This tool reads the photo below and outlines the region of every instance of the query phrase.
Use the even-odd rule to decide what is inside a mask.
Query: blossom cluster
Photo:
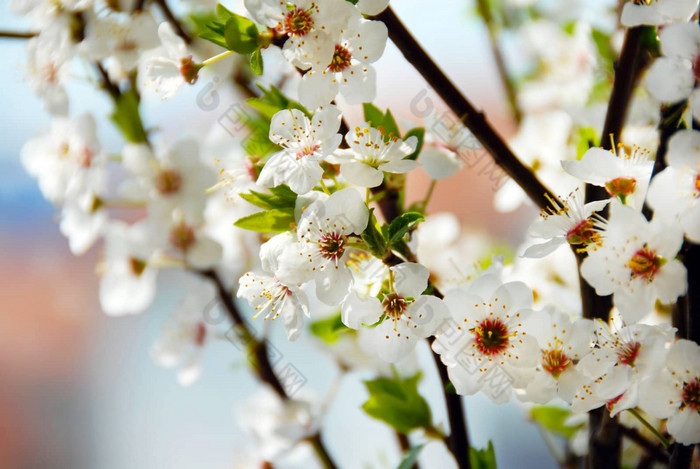
[[[27,43],[29,83],[53,116],[50,127],[26,143],[20,159],[46,199],[58,207],[61,230],[77,256],[101,242],[99,300],[108,315],[142,314],[154,303],[163,269],[181,272],[184,295],[151,352],[158,365],[177,368],[180,384],[192,384],[200,374],[199,356],[209,341],[221,338],[200,314],[220,291],[233,294],[252,319],[281,323],[290,342],[332,316],[334,340],[318,342],[343,370],[369,368],[381,377],[412,367],[420,342],[429,341],[459,395],[485,394],[494,402],[555,403],[578,415],[604,406],[611,415],[638,409],[659,420],[675,442],[685,445],[700,443],[700,345],[682,336],[667,311],[685,303],[691,289],[682,250],[700,243],[700,131],[684,125],[700,114],[700,99],[697,86],[700,40],[696,1],[625,3],[620,15],[623,26],[659,26],[659,55],[646,71],[624,130],[607,148],[598,145],[603,122],[598,94],[612,85],[597,73],[606,59],[591,25],[581,20],[562,28],[556,21],[539,19],[516,30],[542,67],[522,84],[516,105],[523,111],[522,123],[508,144],[531,171],[558,194],[532,223],[517,256],[506,264],[503,249],[484,236],[463,232],[455,216],[426,213],[435,182],[453,176],[463,165],[459,158],[462,127],[440,134],[432,113],[423,124],[402,132],[392,115],[371,104],[377,96],[375,63],[382,57],[388,40],[387,24],[377,19],[389,1],[303,0],[246,0],[237,14],[220,5],[195,41],[166,15],[159,24],[156,8],[111,2],[54,0],[11,3],[15,11],[29,16],[39,33]],[[279,53],[285,76],[296,76],[293,99],[274,87],[261,89],[249,102],[258,113],[249,130],[263,135],[265,146],[223,145],[213,137],[183,137],[170,141],[144,125],[138,106],[150,88],[168,99],[235,52],[250,56],[249,63],[231,57],[232,67],[262,73],[262,59]],[[250,465],[277,460],[320,431],[322,412],[311,400],[264,391],[243,408],[241,419],[259,446]],[[71,117],[65,85],[72,62],[87,64],[115,104],[112,118],[126,140],[118,152],[109,152],[99,141],[96,121],[89,112]],[[579,282],[588,284],[601,298],[612,294],[612,309],[583,318]],[[405,208],[406,178],[423,171],[433,183],[423,200]],[[493,200],[498,211],[513,211],[525,198],[514,179],[501,187]],[[660,106],[676,126],[671,136],[658,134]],[[347,106],[363,103],[364,120],[349,121],[343,113]],[[599,187],[607,197],[586,200],[584,187]],[[232,69],[214,68],[213,73],[230,76]]]

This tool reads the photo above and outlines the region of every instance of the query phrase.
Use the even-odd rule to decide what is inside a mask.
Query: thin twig
[[[169,7],[166,0],[153,0],[161,9],[166,19],[173,27],[178,35],[188,44],[192,43],[192,38],[184,29],[182,25],[172,12]]]
[[[237,332],[246,345],[253,353],[255,357],[255,370],[260,380],[271,386],[281,399],[286,400],[291,399],[274,371],[269,359],[267,344],[266,340],[258,340],[249,329],[236,305],[230,292],[225,285],[215,270],[197,271],[202,276],[212,281],[216,288],[219,299],[233,322]],[[318,432],[306,439],[310,442],[326,469],[335,469],[336,466],[325,447]]]
[[[390,38],[407,60],[423,77],[493,157],[495,162],[521,187],[537,206],[544,209],[549,203],[548,196],[553,200],[559,199],[539,181],[532,171],[522,164],[500,136],[495,131],[488,122],[482,112],[478,111],[462,94],[425,52],[395,14],[390,7],[373,18],[382,21],[387,25]]]
[[[38,35],[38,33],[34,32],[20,32],[4,31],[0,31],[0,38],[19,39],[29,39]]]
[[[478,0],[477,4],[478,10],[486,26],[489,38],[490,45],[495,63],[510,107],[516,122],[520,123],[522,118],[522,114],[518,106],[514,83],[510,78],[506,68],[502,53],[498,43],[498,34],[490,6],[488,0]]]
[[[450,425],[450,434],[445,441],[446,445],[455,458],[460,469],[470,469],[469,449],[470,445],[469,438],[466,426],[466,418],[462,404],[461,396],[455,393],[449,391],[447,387],[450,383],[448,372],[439,355],[431,350],[434,360],[440,376],[442,389],[447,409],[448,418]],[[431,345],[436,338],[432,337],[427,340]]]

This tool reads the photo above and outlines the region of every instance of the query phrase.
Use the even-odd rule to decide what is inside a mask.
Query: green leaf
[[[139,111],[139,96],[136,90],[131,89],[119,95],[115,100],[115,108],[113,112],[110,116],[112,120],[119,129],[127,141],[134,143],[144,142],[148,139],[142,123]]]
[[[575,136],[576,147],[577,151],[577,159],[581,159],[584,153],[589,150],[592,146],[596,146],[599,144],[597,135],[596,130],[592,127],[580,127]]]
[[[279,233],[289,231],[293,226],[295,221],[293,209],[272,209],[255,213],[238,219],[234,224],[235,226],[252,231],[267,233]]]
[[[369,398],[362,406],[363,410],[372,417],[383,421],[401,433],[407,434],[416,428],[431,428],[431,414],[429,406],[423,397],[418,393],[417,386],[421,377],[420,372],[412,377],[406,378],[397,377],[391,378],[380,378],[364,382],[369,394]]]
[[[300,110],[305,113],[309,118],[312,114],[303,106],[299,103],[289,98],[278,89],[271,85],[268,90],[259,84],[258,86],[262,93],[261,97],[250,98],[245,102],[256,110],[269,121],[278,112],[282,110],[291,108]]]
[[[533,407],[530,412],[531,418],[548,430],[552,432],[563,436],[566,438],[572,438],[578,430],[583,424],[573,426],[565,424],[565,420],[571,415],[571,411],[569,410],[553,406],[540,406],[536,407]]]
[[[420,222],[424,220],[424,216],[418,212],[406,212],[393,220],[389,226],[387,234],[390,244],[400,239]]]
[[[258,35],[258,29],[255,23],[247,18],[233,13],[230,14],[232,15],[225,23],[224,38],[229,49],[241,54],[249,54],[255,51],[258,47],[257,37]]]
[[[382,130],[384,131],[385,137],[395,136],[396,138],[400,137],[398,126],[394,118],[389,109],[386,111],[382,125]]]
[[[363,103],[363,108],[365,121],[369,123],[371,126],[376,127],[383,125],[384,119],[384,113],[371,103]]]
[[[339,339],[341,335],[354,332],[353,330],[344,325],[341,318],[341,314],[337,314],[337,315],[318,320],[312,322],[310,326],[311,333],[323,341],[328,344],[333,344]]]
[[[419,444],[419,445],[411,447],[405,454],[397,469],[409,469],[413,468],[417,461],[420,452],[425,445],[426,444]]]
[[[373,255],[382,258],[384,257],[386,250],[386,242],[383,235],[376,227],[377,223],[376,217],[374,215],[374,207],[370,211],[369,223],[361,236],[369,248]]]
[[[269,189],[271,193],[264,193],[251,190],[249,193],[240,193],[239,195],[245,200],[252,204],[264,209],[290,209],[294,210],[296,202],[297,195],[286,186],[282,185]]]
[[[261,48],[257,48],[250,56],[250,63],[251,69],[255,74],[259,75],[263,75],[263,60],[261,50]]]
[[[493,445],[490,440],[486,449],[476,449],[473,447],[469,447],[469,454],[471,466],[472,469],[497,469],[495,454]]]
[[[230,19],[236,15],[225,7],[225,6],[220,3],[217,3],[216,8],[216,13],[218,17],[221,21],[223,23],[225,23]]]
[[[418,140],[415,151],[406,157],[405,159],[415,160],[419,155],[423,145],[425,133],[425,129],[421,127],[417,127],[419,128],[414,128],[410,130],[404,135],[403,139],[404,141],[411,137],[411,136],[415,136]]]

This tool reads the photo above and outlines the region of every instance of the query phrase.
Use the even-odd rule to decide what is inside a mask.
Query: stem
[[[323,190],[325,194],[330,195],[332,194],[330,192],[323,180],[322,178],[320,181],[320,185]]]
[[[29,39],[38,35],[38,33],[32,32],[20,32],[4,31],[0,31],[0,38],[17,39]]]
[[[421,204],[423,211],[425,211],[434,191],[437,182],[436,180],[432,180],[427,192],[426,196]]]
[[[166,0],[153,0],[161,9],[166,19],[173,27],[178,35],[184,40],[186,44],[192,43],[192,38],[184,29],[178,20],[174,15],[168,6]]]
[[[233,54],[234,54],[234,51],[232,51],[228,50],[221,53],[203,61],[201,64],[202,67],[207,66]]]
[[[661,433],[633,408],[631,408],[626,410],[631,414],[651,432],[661,443],[667,450],[670,446],[670,443]]]
[[[639,26],[627,30],[620,56],[616,64],[613,85],[605,120],[601,142],[603,148],[611,151],[614,139],[619,142],[633,89],[647,60],[642,60],[642,38],[645,26]],[[621,464],[621,434],[617,418],[611,418],[605,406],[590,412],[590,437],[587,464],[589,468],[605,468],[618,469]],[[613,305],[612,295],[604,296],[597,295],[594,289],[579,274],[583,316],[587,318],[599,318],[607,323]],[[585,202],[607,199],[608,195],[604,188],[586,184]],[[576,254],[579,266],[583,259],[583,254]]]
[[[612,140],[619,142],[627,113],[632,92],[644,67],[649,62],[648,58],[642,58],[642,37],[645,31],[645,25],[627,29],[620,56],[615,65],[613,86],[609,102],[601,138],[601,145],[603,149],[612,150]],[[586,202],[608,199],[608,195],[604,187],[586,185]]]
[[[411,447],[410,445],[410,441],[406,435],[397,431],[395,433],[397,440],[399,444],[402,455],[409,451]],[[410,468],[413,469],[420,469],[419,465],[417,462]]]
[[[470,469],[469,449],[470,445],[466,425],[465,415],[461,398],[458,394],[451,393],[447,390],[447,386],[450,382],[447,369],[436,352],[432,352],[433,357],[441,379],[443,395],[444,395],[450,427],[450,434],[446,439],[445,443],[455,458],[460,469]],[[435,290],[436,296],[441,297],[442,296],[439,291]],[[431,344],[435,339],[432,337],[427,340]]]
[[[390,7],[373,19],[382,20],[387,26],[390,38],[408,61],[435,90],[443,100],[493,157],[496,164],[518,183],[533,201],[537,205],[541,208],[548,207],[547,195],[554,200],[559,200],[556,196],[544,186],[530,170],[520,162],[504,141],[495,131],[487,121],[482,112],[476,110],[472,104],[466,99],[449,79],[431,59],[401,22]]]
[[[326,469],[335,469],[337,467],[328,453],[322,441],[319,432],[306,439],[312,444],[315,451],[321,462]]]
[[[278,377],[275,373],[269,360],[266,340],[261,341],[255,338],[248,328],[237,307],[230,292],[224,285],[219,275],[213,270],[196,271],[202,276],[212,281],[216,288],[219,299],[229,315],[246,346],[255,354],[256,372],[260,380],[270,385],[282,400],[290,399]],[[331,458],[322,441],[318,432],[306,439],[311,443],[325,469],[335,469],[336,465]]]
[[[477,5],[479,13],[484,21],[487,29],[490,44],[493,55],[501,81],[506,94],[507,99],[515,120],[519,124],[522,119],[522,115],[517,103],[517,99],[514,85],[507,72],[502,54],[498,42],[498,32],[494,23],[488,0],[478,0]]]

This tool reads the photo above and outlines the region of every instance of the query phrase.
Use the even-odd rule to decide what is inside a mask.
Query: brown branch
[[[641,446],[652,459],[667,464],[669,456],[668,452],[661,446],[644,437],[637,429],[620,425],[620,430],[623,436]]]
[[[176,32],[187,44],[191,44],[193,39],[184,29],[182,25],[172,12],[169,7],[166,0],[152,0],[159,6],[163,13],[167,21],[172,25]]]
[[[196,272],[202,276],[212,281],[216,288],[218,296],[233,323],[239,336],[255,356],[255,370],[260,380],[268,384],[282,400],[291,399],[274,371],[270,362],[266,340],[258,340],[248,328],[234,301],[230,291],[225,286],[219,275],[213,270]],[[318,432],[306,439],[313,447],[326,469],[335,469],[336,466],[329,454],[322,441]]]
[[[541,209],[549,205],[548,196],[553,200],[558,200],[556,196],[544,186],[530,170],[520,162],[504,141],[495,131],[488,122],[482,112],[478,111],[461,93],[449,79],[431,59],[401,22],[390,7],[373,18],[384,22],[388,29],[390,38],[407,60],[423,77],[434,89],[441,98],[460,119],[492,156],[497,165],[503,169],[526,193]]]
[[[17,39],[29,39],[38,35],[38,33],[34,32],[20,32],[4,31],[0,31],[0,38]]]
[[[478,0],[477,5],[479,13],[484,21],[486,27],[493,56],[508,102],[516,122],[520,123],[522,119],[522,115],[517,103],[517,99],[514,85],[508,74],[498,41],[496,28],[494,24],[494,20],[488,0]]]
[[[612,150],[613,140],[619,141],[624,124],[632,93],[642,70],[648,61],[642,55],[642,39],[646,26],[627,29],[621,53],[615,67],[613,86],[607,111],[601,141],[602,148]],[[621,435],[618,419],[610,417],[607,408],[603,407],[590,412],[590,432],[589,451],[587,462],[589,468],[603,468],[618,469],[621,464]],[[579,274],[583,316],[587,318],[599,318],[607,322],[613,305],[612,295],[604,296],[597,295],[594,289]],[[585,191],[586,202],[607,199],[608,195],[605,188],[587,184]],[[584,256],[577,253],[577,261],[580,265]]]

